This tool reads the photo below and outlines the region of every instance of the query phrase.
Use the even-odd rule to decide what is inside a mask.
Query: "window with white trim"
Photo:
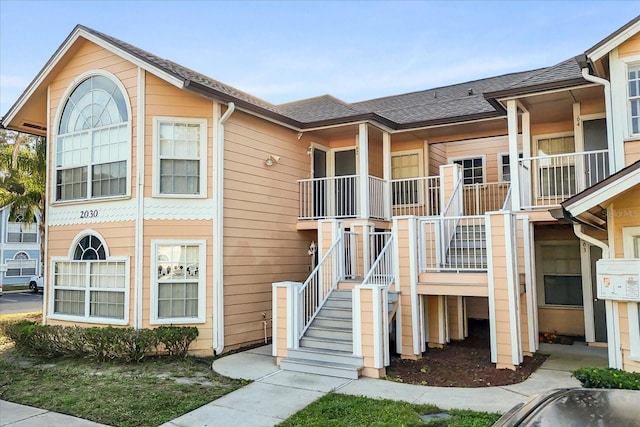
[[[53,288],[53,316],[66,317],[92,322],[97,321],[103,323],[112,321],[122,321],[126,322],[128,310],[128,259],[108,257],[108,250],[100,238],[89,233],[78,240],[72,252],[72,258],[68,261],[54,260],[52,280]]]
[[[419,152],[404,152],[396,154],[391,154],[391,164],[392,186],[392,198],[394,206],[403,205],[414,205],[419,203],[419,181],[410,178],[417,178],[421,176],[421,157]]]
[[[510,182],[511,180],[510,161],[510,157],[509,153],[498,153],[499,181],[502,182]],[[519,153],[517,158],[522,159],[523,158],[523,154]]]
[[[560,135],[555,137],[541,138],[537,139],[537,156],[542,157],[538,161],[538,174],[539,196],[568,196],[576,193],[575,155],[566,155],[575,152],[575,143],[573,135]]]
[[[67,99],[61,115],[57,133],[55,159],[56,173],[55,201],[63,201],[99,198],[125,195],[127,191],[131,138],[130,121],[127,105],[123,93],[115,82],[103,75],[95,75],[84,80],[76,87]]]
[[[628,68],[628,82],[629,116],[632,134],[636,134],[640,133],[640,65],[633,65]]]
[[[205,241],[153,241],[152,245],[153,263],[152,281],[151,300],[153,323],[184,323],[205,322],[205,280],[206,276],[205,267]]]
[[[470,158],[453,159],[451,163],[460,165],[462,169],[463,175],[463,184],[467,185],[468,184],[484,183],[485,178],[484,169],[484,157],[472,157]]]
[[[6,277],[27,277],[35,275],[37,266],[37,260],[29,258],[28,254],[24,252],[18,252],[13,258],[6,261],[7,268],[6,273]]]
[[[582,278],[580,248],[578,241],[568,241],[566,242],[541,242],[537,250],[540,255],[539,273],[541,286],[539,287],[541,305],[552,306],[562,306],[583,307]]]
[[[7,243],[36,243],[38,240],[38,229],[36,220],[32,224],[25,223],[22,215],[17,215],[15,221],[7,223],[7,232],[6,239]]]
[[[173,196],[177,195],[190,196],[206,196],[206,146],[207,124],[206,119],[161,118],[154,118],[155,165],[154,195]]]

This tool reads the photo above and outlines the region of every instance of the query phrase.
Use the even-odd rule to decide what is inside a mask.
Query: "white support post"
[[[505,243],[507,275],[507,284],[509,304],[509,316],[512,358],[513,365],[519,365],[523,361],[520,326],[520,311],[519,282],[517,278],[517,264],[518,260],[517,251],[517,245],[515,240],[517,232],[514,226],[514,215],[508,212],[504,217]]]
[[[392,178],[391,167],[391,135],[387,132],[383,132],[383,169],[384,191],[384,209],[385,217],[390,220],[392,217],[392,193],[391,182]]]
[[[511,191],[512,211],[519,211],[521,206],[520,191],[520,181],[518,163],[518,108],[516,100],[507,100],[507,107],[508,136],[511,184]]]
[[[368,147],[368,130],[366,122],[359,125],[358,142],[358,154],[359,176],[360,176],[359,183],[359,190],[360,218],[365,219],[369,219],[369,182]]]
[[[420,330],[422,326],[422,322],[420,322],[420,316],[419,309],[420,305],[419,300],[420,297],[417,292],[418,277],[417,252],[416,218],[411,216],[408,220],[408,228],[409,234],[408,238],[409,244],[410,285],[411,293],[412,325],[413,347],[413,351],[415,355],[421,354],[420,340],[421,334]]]

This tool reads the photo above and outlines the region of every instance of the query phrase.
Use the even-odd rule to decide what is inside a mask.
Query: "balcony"
[[[520,195],[522,209],[545,208],[557,206],[566,199],[594,185],[608,177],[610,173],[609,166],[608,150],[593,151],[533,157],[519,159]]]

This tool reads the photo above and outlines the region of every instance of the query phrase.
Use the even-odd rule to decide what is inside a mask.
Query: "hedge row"
[[[580,368],[572,372],[572,375],[586,388],[628,389],[631,390],[640,390],[640,373],[636,372],[630,372],[609,368]]]
[[[23,320],[18,322],[5,323],[1,326],[4,334],[14,342],[17,349],[26,353],[45,358],[74,357],[82,357],[95,359],[103,361],[110,360],[120,360],[125,362],[140,361],[148,354],[154,352],[158,354],[165,354],[172,357],[186,357],[190,344],[198,337],[198,329],[194,327],[163,326],[153,329],[144,329],[101,327],[93,327],[85,328],[76,326],[42,325],[31,321]]]

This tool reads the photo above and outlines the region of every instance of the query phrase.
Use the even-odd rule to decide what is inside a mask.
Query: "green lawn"
[[[490,426],[499,418],[501,414],[460,410],[453,410],[447,411],[449,418],[434,420],[427,422],[421,420],[421,415],[440,413],[445,412],[432,405],[414,405],[409,403],[390,400],[379,400],[363,397],[331,393],[326,395],[289,418],[278,426],[283,427],[341,427],[374,426],[386,427],[399,426],[479,427]]]

